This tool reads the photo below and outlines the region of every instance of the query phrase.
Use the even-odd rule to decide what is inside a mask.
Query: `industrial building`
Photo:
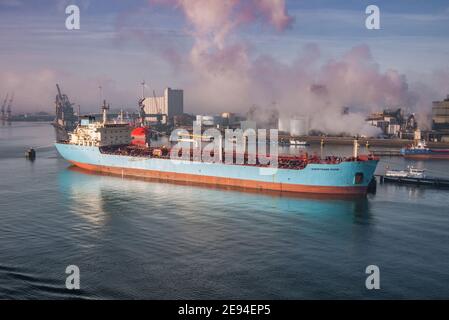
[[[282,133],[288,134],[292,136],[304,136],[308,135],[310,127],[309,122],[309,118],[306,116],[294,116],[292,117],[279,117],[278,122],[278,130]]]
[[[432,105],[432,130],[440,133],[444,133],[449,135],[449,94],[443,101],[434,101]]]
[[[432,104],[432,131],[429,132],[429,140],[436,141],[449,142],[449,94],[443,101],[434,101]]]
[[[177,89],[165,88],[163,96],[156,96],[153,91],[153,97],[145,97],[143,101],[144,111],[148,117],[153,118],[157,115],[165,115],[170,121],[175,116],[184,114],[183,99],[183,90]]]
[[[184,113],[184,114],[179,115],[175,115],[173,118],[173,123],[175,128],[186,127],[190,126],[191,127],[193,122],[196,119],[194,115]]]
[[[200,124],[205,127],[215,127],[221,129],[235,129],[240,127],[240,123],[243,119],[239,116],[233,113],[228,112],[224,112],[219,115],[196,115],[196,122]]]
[[[226,112],[225,112],[221,114],[221,123],[223,128],[235,128],[239,126],[241,119],[241,118],[234,113]]]
[[[386,109],[381,112],[377,112],[370,115],[366,120],[370,125],[377,127],[381,129],[384,136],[394,138],[408,138],[413,139],[414,133],[418,127],[416,119],[414,114],[409,114],[405,116],[401,108],[392,110],[390,109]]]
[[[196,122],[202,126],[215,126],[220,124],[218,116],[208,115],[196,115]]]

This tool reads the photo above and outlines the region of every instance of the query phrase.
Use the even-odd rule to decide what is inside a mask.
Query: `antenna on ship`
[[[109,103],[107,106],[106,104],[106,100],[103,100],[103,104],[101,108],[102,109],[103,117],[103,123],[104,125],[107,121],[107,112],[110,108]]]
[[[141,83],[142,87],[142,99],[145,99],[145,86],[146,84],[144,79]]]
[[[103,94],[102,89],[103,89],[101,85],[97,88],[99,88],[100,100],[101,102],[103,99]]]

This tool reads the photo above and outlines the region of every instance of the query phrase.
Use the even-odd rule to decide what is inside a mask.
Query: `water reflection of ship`
[[[372,220],[369,200],[365,197],[348,199],[339,197],[301,195],[303,196],[269,193],[245,192],[200,186],[153,183],[131,179],[124,179],[84,170],[71,166],[68,170],[60,170],[58,179],[61,191],[69,206],[77,209],[72,211],[76,219],[81,219],[83,229],[96,234],[106,232],[112,226],[126,224],[134,228],[128,234],[138,232],[130,221],[148,216],[151,220],[158,216],[163,217],[164,222],[176,233],[199,233],[194,224],[183,225],[182,221],[191,222],[191,219],[210,219],[210,210],[214,216],[221,215],[231,218],[242,219],[239,215],[230,208],[238,207],[244,210],[243,217],[250,217],[240,223],[252,223],[251,217],[269,222],[276,228],[280,225],[287,226],[286,222],[297,222],[308,226],[305,231],[313,238],[322,221],[332,221],[336,234],[350,234],[357,239],[366,239],[368,230],[364,229],[363,234],[354,233],[353,224],[371,224]],[[170,205],[166,205],[169,199]]]
[[[58,177],[59,185],[63,195],[68,197],[63,201],[67,203],[72,203],[76,210],[73,210],[74,214],[86,222],[90,225],[99,227],[104,226],[107,222],[111,212],[109,211],[104,198],[105,194],[111,195],[111,192],[105,192],[101,179],[92,180],[87,177],[80,176],[69,170],[62,170]],[[132,199],[126,199],[125,203]]]
[[[191,182],[175,181],[163,181],[165,184],[190,187],[203,191],[212,190],[212,192],[233,192],[238,191],[248,195],[258,195],[267,197],[268,199],[272,198],[283,199],[292,199],[313,200],[326,202],[329,201],[336,201],[351,202],[351,209],[347,208],[350,211],[355,214],[365,212],[368,201],[366,195],[324,194],[283,192],[268,190],[256,190],[248,188],[244,188],[228,186],[214,185],[208,185],[207,187],[203,184]],[[66,169],[69,172],[81,174],[87,176],[97,176],[110,177],[116,179],[120,176],[109,173],[88,170],[75,166],[71,166]],[[144,177],[128,176],[125,178],[132,183],[132,181],[147,181],[161,183],[161,180]],[[110,183],[115,183],[112,179]]]
[[[74,130],[78,122],[78,117],[76,117],[74,113],[73,104],[69,100],[67,94],[62,94],[60,88],[57,83],[56,86],[58,93],[56,96],[55,104],[56,108],[56,116],[53,125],[55,129],[56,137],[56,142],[67,141],[69,138],[68,133]]]

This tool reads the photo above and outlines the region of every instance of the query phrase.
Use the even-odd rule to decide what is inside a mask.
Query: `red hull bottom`
[[[214,185],[263,190],[285,192],[323,194],[350,195],[363,195],[367,193],[367,187],[339,187],[317,186],[297,185],[263,182],[248,180],[206,176],[149,170],[134,169],[94,165],[71,161],[72,165],[91,171],[107,173],[115,175],[139,177],[155,179],[165,181],[172,181]]]

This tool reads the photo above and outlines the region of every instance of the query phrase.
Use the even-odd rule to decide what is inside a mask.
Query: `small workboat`
[[[387,170],[385,175],[386,177],[405,178],[425,178],[425,170],[423,169],[419,169],[412,166],[408,166],[406,170]]]
[[[435,149],[429,148],[424,140],[419,140],[416,144],[407,146],[407,147],[401,149],[400,153],[401,153],[403,157],[411,159],[425,160],[432,159],[449,160],[449,149]]]
[[[289,144],[291,146],[309,146],[310,144],[306,141],[302,141],[298,140],[290,139]]]

